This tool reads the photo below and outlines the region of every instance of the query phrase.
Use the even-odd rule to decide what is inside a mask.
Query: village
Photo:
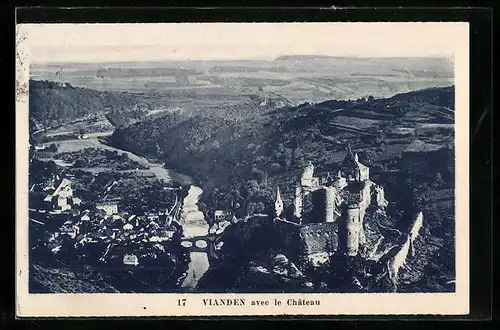
[[[65,262],[74,262],[131,267],[146,266],[159,260],[164,257],[175,259],[183,258],[192,250],[211,253],[211,257],[215,257],[215,253],[221,249],[223,242],[218,238],[230,224],[237,221],[233,212],[226,210],[215,210],[210,213],[211,220],[205,221],[209,214],[201,214],[201,224],[195,223],[194,226],[206,227],[204,234],[207,238],[200,241],[192,241],[192,235],[186,235],[185,229],[193,224],[187,223],[186,218],[190,210],[185,204],[191,187],[174,183],[164,184],[158,181],[150,188],[154,190],[151,194],[156,203],[148,202],[151,196],[142,197],[142,204],[139,208],[123,195],[123,191],[116,193],[117,187],[125,180],[107,176],[103,179],[91,173],[93,183],[99,179],[98,191],[92,191],[94,198],[85,199],[91,186],[85,184],[83,189],[77,190],[75,186],[82,187],[82,177],[71,170],[58,168],[45,179],[32,184],[30,188],[30,225],[35,237],[39,238],[37,242],[32,241],[33,248],[48,250],[55,259]],[[46,162],[35,160],[41,166],[45,166]],[[171,197],[162,201],[161,196]]]
[[[143,215],[136,215],[119,209],[119,199],[104,197],[102,201],[94,204],[87,202],[76,196],[72,187],[74,178],[68,174],[63,178],[57,174],[43,190],[46,191],[45,206],[37,209],[30,209],[30,220],[33,225],[43,226],[44,231],[50,235],[45,243],[47,248],[55,255],[66,253],[71,249],[75,250],[77,258],[92,258],[104,263],[120,263],[137,266],[140,260],[145,258],[154,259],[161,253],[165,253],[165,244],[182,236],[182,226],[179,222],[180,213],[182,202],[179,198],[169,209],[165,207],[157,212],[149,212]],[[110,191],[111,185],[103,189]]]

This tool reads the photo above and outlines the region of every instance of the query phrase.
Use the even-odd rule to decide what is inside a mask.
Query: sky
[[[29,53],[30,63],[151,61],[174,60],[239,60],[243,59],[272,60],[281,55],[311,55],[373,57],[433,57],[452,56],[464,43],[464,38],[468,38],[468,23],[463,23],[164,23],[152,24],[21,24],[18,30],[27,37],[24,45]]]

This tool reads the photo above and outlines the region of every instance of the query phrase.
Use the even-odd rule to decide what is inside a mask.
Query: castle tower
[[[303,188],[310,188],[314,187],[318,183],[316,178],[314,178],[314,165],[309,161],[301,177],[301,184]]]
[[[277,217],[278,217],[283,213],[284,209],[283,201],[282,200],[280,195],[279,186],[277,189],[277,193],[275,203],[275,212]]]
[[[300,186],[298,184],[295,191],[294,210],[294,216],[299,219],[302,217],[302,202],[303,204],[302,195],[302,191]]]
[[[325,222],[334,222],[335,219],[334,214],[336,191],[334,187],[329,187],[325,188],[326,192],[325,201]]]

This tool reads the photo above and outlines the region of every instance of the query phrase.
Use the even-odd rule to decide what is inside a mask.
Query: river
[[[154,174],[159,179],[168,182],[172,180],[172,172],[161,165],[152,163],[147,159],[131,152],[123,150],[104,144],[99,140],[95,137],[86,139],[70,140],[64,140],[56,142],[58,146],[58,153],[77,151],[89,147],[100,148],[127,154],[130,159],[148,167],[150,172]],[[197,204],[203,191],[199,186],[191,185],[188,193],[183,202],[183,210],[181,215],[182,219],[184,234],[185,237],[204,236],[208,234],[209,226],[205,220],[204,215],[198,208]],[[180,286],[188,290],[194,290],[199,280],[208,269],[210,265],[207,254],[203,252],[191,252],[190,255],[191,260],[185,277]],[[182,175],[184,183],[193,181],[189,177]],[[62,165],[61,161],[57,161]],[[102,134],[97,136],[103,136]]]
[[[203,191],[200,187],[192,185],[188,193],[183,202],[183,211],[181,215],[183,222],[184,236],[189,238],[197,236],[204,236],[208,234],[209,226],[205,220],[204,215],[198,208],[198,201]],[[201,252],[190,252],[190,261],[186,276],[182,282],[181,287],[191,290],[195,289],[199,280],[209,268],[210,266],[207,253]]]
[[[150,172],[154,174],[158,179],[168,182],[172,180],[171,172],[160,164],[156,164],[152,163],[147,159],[143,157],[137,155],[131,152],[122,150],[102,143],[101,141],[96,138],[89,138],[87,139],[64,140],[56,142],[58,147],[58,153],[70,152],[74,152],[86,148],[97,148],[109,150],[127,154],[130,159],[144,166],[148,167]]]

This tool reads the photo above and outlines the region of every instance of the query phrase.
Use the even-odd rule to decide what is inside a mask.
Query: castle
[[[299,234],[305,243],[308,254],[323,252],[333,253],[339,250],[350,256],[368,253],[366,245],[364,226],[365,215],[368,208],[372,207],[378,212],[384,212],[388,203],[385,198],[383,188],[370,180],[369,168],[360,162],[357,154],[348,147],[345,157],[336,174],[319,177],[314,176],[314,166],[310,161],[305,168],[295,189],[293,219],[285,219],[281,217],[283,210],[283,202],[278,188],[276,202],[276,215],[279,220],[295,222],[300,227]],[[309,198],[312,202],[312,210],[305,220],[303,212],[303,206],[305,198]]]

